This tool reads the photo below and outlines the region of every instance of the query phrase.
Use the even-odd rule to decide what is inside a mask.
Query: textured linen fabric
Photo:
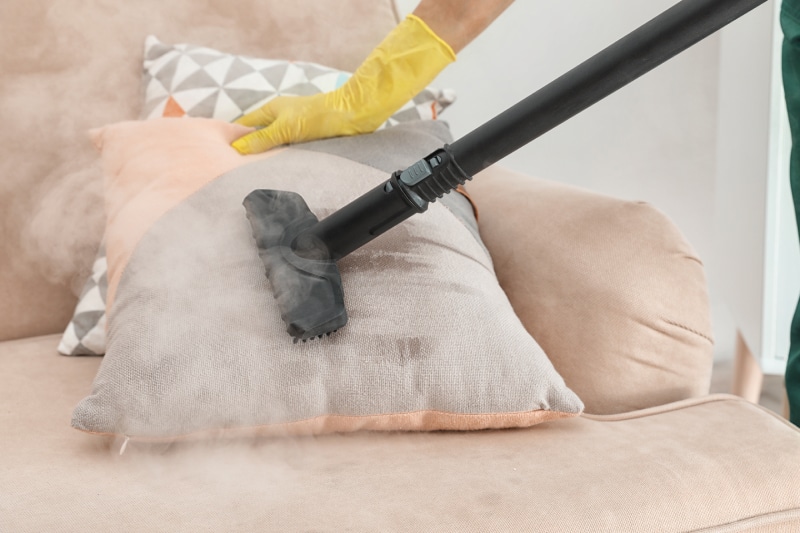
[[[569,387],[581,397],[588,413],[603,414],[620,413],[708,394],[713,358],[713,342],[706,280],[702,262],[672,222],[649,204],[621,200],[492,167],[477,176],[470,184],[470,193],[480,212],[480,231],[496,265],[498,277],[522,322],[543,348]]]
[[[325,340],[295,345],[285,331],[242,207],[243,197],[256,188],[298,191],[320,219],[387,179],[386,172],[346,158],[346,145],[358,146],[367,137],[336,141],[340,155],[293,148],[238,159],[253,162],[218,176],[217,170],[229,164],[221,150],[236,154],[228,144],[231,131],[241,126],[203,119],[166,119],[110,126],[100,133],[108,184],[109,329],[107,354],[90,393],[74,410],[73,426],[84,431],[156,439],[224,431],[267,433],[319,433],[361,430],[463,430],[525,426],[579,414],[583,404],[564,384],[535,340],[526,332],[497,282],[489,256],[479,241],[449,209],[439,202],[340,261],[349,325]],[[442,140],[426,130],[416,136],[410,127],[397,134],[393,128],[370,136],[384,152],[404,153],[411,160],[440,146]]]
[[[107,441],[73,431],[68,424],[71,406],[83,396],[102,361],[98,358],[66,358],[55,355],[56,335],[0,344],[0,405],[12,407],[0,411],[0,450],[0,531],[23,532],[146,531],[150,532],[215,531],[237,532],[268,531],[563,531],[764,533],[797,531],[800,527],[800,432],[774,415],[735,396],[715,396],[612,417],[579,417],[542,424],[529,429],[459,433],[357,433],[310,438],[216,440],[151,447],[130,442],[121,456],[122,440]]]
[[[192,0],[146,0],[102,3],[86,0],[53,1],[3,0],[0,4],[0,46],[11,52],[0,55],[0,114],[4,119],[0,132],[0,234],[3,245],[0,266],[0,340],[63,330],[75,309],[76,296],[88,276],[104,230],[103,212],[96,207],[102,195],[102,179],[94,165],[97,155],[85,132],[100,125],[137,118],[141,110],[142,43],[148,34],[156,34],[168,42],[206,43],[234,54],[313,62],[352,72],[398,22],[392,0],[358,0],[334,3],[322,0],[240,0],[209,0],[200,5]]]

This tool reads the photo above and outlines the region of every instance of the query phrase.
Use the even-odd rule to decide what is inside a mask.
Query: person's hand
[[[235,141],[232,145],[242,154],[263,152],[276,146],[331,137],[371,132],[378,128],[385,119],[381,109],[372,110],[360,105],[353,109],[352,100],[340,89],[331,92],[307,96],[284,96],[276,97],[260,108],[235,121],[242,125],[262,128]],[[394,112],[390,110],[386,118]]]
[[[332,92],[300,97],[282,96],[274,99],[237,120],[239,124],[261,128],[236,140],[231,145],[242,154],[262,152],[279,145],[339,136],[372,132],[387,120],[390,116],[429,84],[441,70],[456,58],[450,46],[441,39],[418,17],[410,15],[398,25],[368,57],[345,84]]]

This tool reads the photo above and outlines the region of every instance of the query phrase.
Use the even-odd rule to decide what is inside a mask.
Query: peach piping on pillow
[[[555,420],[577,417],[581,413],[567,413],[542,409],[524,412],[467,414],[454,413],[432,410],[422,410],[413,412],[358,416],[354,415],[327,415],[291,422],[242,427],[211,429],[173,436],[157,437],[141,437],[111,433],[89,431],[77,428],[80,431],[97,436],[116,437],[124,437],[134,442],[169,442],[208,438],[231,438],[280,436],[285,437],[321,435],[339,433],[350,433],[358,431],[411,431],[416,432],[439,431],[469,431],[502,429],[528,427]]]

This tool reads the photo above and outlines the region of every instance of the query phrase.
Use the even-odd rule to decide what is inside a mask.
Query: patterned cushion
[[[101,247],[92,268],[92,273],[85,284],[72,319],[64,333],[58,347],[59,352],[66,355],[102,355],[105,350],[105,316],[107,281],[107,264],[104,246]]]
[[[146,40],[144,68],[145,100],[142,118],[177,117],[186,115],[232,121],[278,95],[300,96],[332,91],[346,82],[352,74],[313,63],[254,58],[227,54],[210,48],[185,44],[167,45],[150,35]],[[426,119],[433,119],[455,100],[452,92],[428,87],[388,119],[386,126],[404,121]]]
[[[167,45],[151,35],[145,40],[143,77],[145,92],[142,119],[190,116],[232,121],[278,95],[306,95],[333,90],[348,80],[352,74],[313,63],[248,57],[228,54],[211,48],[187,44]],[[73,318],[62,337],[58,350],[62,355],[99,355],[105,352],[104,312],[105,302],[104,250],[100,250],[92,274],[83,290]],[[414,120],[434,119],[455,100],[454,92],[429,87],[395,113],[383,127]],[[95,288],[102,283],[99,297]]]

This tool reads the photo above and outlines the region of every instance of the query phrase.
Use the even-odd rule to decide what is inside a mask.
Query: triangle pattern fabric
[[[288,64],[284,64],[268,67],[270,68],[261,69],[260,72],[265,79],[269,82],[271,86],[276,87],[280,87],[280,86],[288,68]]]
[[[99,355],[105,352],[105,316],[107,282],[106,277],[107,265],[104,246],[101,245],[98,256],[93,265],[92,272],[83,289],[73,317],[65,331],[57,349],[62,355]]]
[[[274,66],[284,64],[288,62],[284,60],[253,58],[247,57],[249,58],[243,58],[256,70],[263,70]]]
[[[145,40],[145,59],[148,61],[152,61],[167,54],[170,50],[169,46],[161,42],[153,35],[148,35]]]
[[[189,116],[200,116],[232,121],[279,95],[306,96],[334,90],[342,86],[351,77],[350,73],[309,62],[296,62],[226,54],[207,47],[188,45],[166,45],[153,36],[148,36],[145,46],[144,77],[146,92],[142,118]],[[428,88],[397,112],[401,115],[389,120],[389,124],[415,119],[432,119],[453,101],[450,95],[436,89]]]
[[[163,85],[159,79],[154,77],[150,77],[147,81],[145,85],[149,95],[154,98],[159,97],[168,98],[170,94],[169,90]]]
[[[232,80],[224,85],[224,89],[244,89],[271,92],[275,92],[275,89],[261,73],[254,71]]]
[[[149,36],[145,46],[144,79],[146,90],[145,103],[142,118],[189,116],[200,116],[228,120],[234,120],[279,95],[306,96],[334,90],[346,83],[352,74],[313,63],[257,58],[227,54],[210,48],[190,45],[166,45],[153,36]],[[411,118],[417,105],[410,103],[401,110],[401,118],[393,123]],[[436,98],[436,92],[428,90],[421,98],[427,101]],[[415,118],[431,118],[423,115]]]
[[[75,330],[77,338],[84,339],[89,334],[101,318],[104,313],[103,309],[93,311],[89,311],[78,314],[73,322],[76,326]]]
[[[229,101],[235,107],[236,113],[234,117],[229,120],[234,120],[243,114],[259,107],[276,94],[274,91],[263,91],[243,89],[228,89],[222,92]],[[226,113],[226,117],[231,115]],[[219,118],[224,119],[221,115]]]
[[[149,102],[146,105],[141,116],[142,118],[151,119],[165,117],[170,115],[165,114],[166,108],[167,103],[170,98],[164,98],[155,101]]]
[[[212,117],[222,120],[229,121],[233,121],[241,115],[243,110],[247,111],[250,107],[239,107],[245,105],[247,100],[243,97],[235,100],[230,96],[230,91],[219,91]],[[261,93],[254,92],[254,103],[262,102]]]
[[[201,66],[205,68],[211,63],[219,60],[220,56],[219,54],[210,53],[202,51],[197,51],[199,52],[193,54],[193,59]]]
[[[189,55],[183,55],[177,60],[176,69],[170,86],[172,91],[176,91],[181,86],[182,82],[202,68],[198,63],[193,60]]]
[[[288,90],[292,87],[301,85],[308,82],[308,78],[300,65],[292,63],[288,65],[283,79],[278,87],[279,91],[283,93],[284,91],[291,92]]]
[[[204,70],[220,87],[223,86],[228,75],[228,72],[231,68],[235,58],[229,57],[222,57],[215,60],[215,61],[205,65]]]
[[[217,103],[221,92],[216,89],[212,94],[199,102],[191,108],[187,110],[187,115],[195,117],[202,117],[211,118],[215,116],[215,111],[217,107]]]
[[[234,58],[228,70],[224,83],[228,84],[242,77],[256,72],[256,69],[252,65],[241,58]]]
[[[217,88],[221,85],[207,72],[201,69],[196,71],[184,80],[177,88],[174,92],[178,92],[190,90],[198,88],[208,88],[206,87]]]
[[[170,83],[168,84],[164,84],[165,87],[170,88],[175,74],[180,56],[173,52],[171,52],[163,58],[158,58],[152,61],[153,67],[151,71],[150,71],[154,78],[167,81]]]
[[[173,97],[169,97],[166,102],[163,112],[163,117],[181,117],[186,114],[184,110],[176,101]]]
[[[338,83],[341,75],[336,72],[324,72],[309,81],[321,92],[327,92],[335,90],[339,85]]]
[[[64,332],[57,348],[58,352],[63,355],[79,355],[74,353],[78,348],[80,344],[80,340],[75,333],[75,326],[73,321],[71,321]]]
[[[173,98],[185,112],[186,115],[188,112],[210,96],[217,93],[219,89],[215,87],[201,87],[174,93]]]
[[[329,73],[333,72],[331,69],[318,65],[311,63],[302,63],[302,68],[306,77],[310,80]]]
[[[93,287],[85,289],[80,301],[76,308],[76,313],[89,313],[94,312],[105,307],[105,302],[101,295],[100,287],[96,285]]]

